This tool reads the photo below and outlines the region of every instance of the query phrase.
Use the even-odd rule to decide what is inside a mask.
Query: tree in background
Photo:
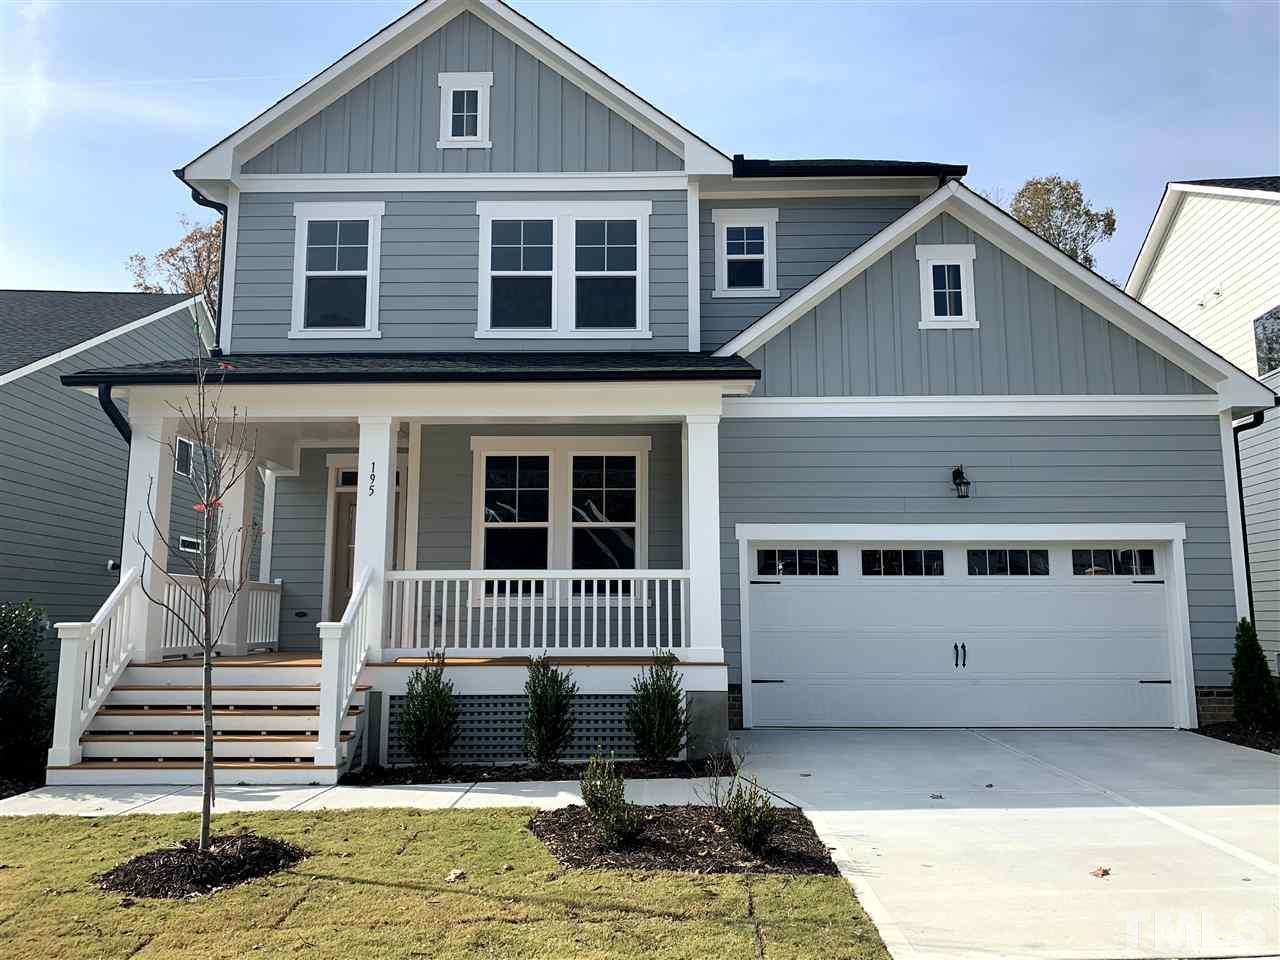
[[[1116,228],[1115,209],[1096,210],[1090,207],[1083,194],[1080,182],[1056,176],[1029,178],[1016,193],[1009,206],[1009,212],[1021,223],[1086,267],[1092,269],[1094,265],[1093,248],[1113,236]]]
[[[216,314],[222,249],[222,228],[220,219],[204,225],[194,223],[185,216],[179,216],[179,222],[186,234],[173,246],[161,251],[151,258],[137,252],[128,258],[127,266],[134,279],[133,287],[140,292],[203,294],[211,311]]]

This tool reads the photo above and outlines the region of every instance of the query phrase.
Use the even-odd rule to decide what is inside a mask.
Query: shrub
[[[590,759],[580,779],[580,786],[582,797],[605,843],[611,846],[631,842],[638,836],[643,826],[643,817],[638,808],[625,801],[625,780],[618,771],[612,755],[607,759],[594,754]]]
[[[28,777],[36,775],[45,765],[50,738],[52,716],[51,691],[46,661],[41,646],[44,633],[44,612],[28,601],[0,604],[0,776]]]
[[[574,731],[573,702],[578,690],[570,671],[562,670],[551,664],[544,654],[531,661],[525,687],[528,704],[524,733],[524,744],[527,755],[539,766],[545,767],[558,761],[571,739]]]
[[[1263,652],[1259,643],[1254,625],[1246,618],[1242,618],[1237,625],[1235,650],[1232,662],[1232,688],[1234,716],[1236,721],[1246,727],[1268,731],[1280,730],[1280,700]]]
[[[780,815],[772,803],[770,795],[755,778],[744,778],[741,773],[743,761],[724,755],[712,759],[707,803],[715,809],[718,818],[735,840],[749,851],[759,854],[782,823]]]
[[[681,680],[676,668],[678,660],[672,653],[665,652],[658,655],[651,666],[643,669],[633,681],[633,695],[626,705],[626,725],[634,739],[637,755],[643,760],[657,762],[677,755],[685,746],[689,726]]]
[[[402,728],[406,747],[418,766],[433,772],[441,768],[457,738],[457,725],[459,710],[452,682],[444,679],[444,659],[442,654],[433,658],[429,664],[415,669],[408,679],[407,690],[402,718]]]

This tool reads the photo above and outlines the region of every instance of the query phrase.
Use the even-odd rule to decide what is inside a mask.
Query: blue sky
[[[1094,204],[1117,208],[1118,235],[1098,250],[1101,273],[1124,279],[1167,180],[1280,173],[1280,3],[898,3],[518,0],[521,12],[727,152],[776,158],[829,156],[935,160],[970,164],[969,185],[1010,196],[1026,177],[1054,173],[1080,179]],[[171,172],[410,7],[407,2],[106,2],[0,2],[0,287],[127,289],[126,256],[153,252],[177,239],[179,213],[206,218]]]

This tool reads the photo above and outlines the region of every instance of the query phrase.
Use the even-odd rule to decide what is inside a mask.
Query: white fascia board
[[[6,385],[55,364],[183,310],[194,312],[202,340],[206,348],[213,346],[213,333],[208,310],[200,294],[149,315],[139,318],[21,367],[0,375],[0,386]],[[94,392],[92,388],[84,388],[86,392]]]
[[[733,169],[730,158],[643,100],[505,4],[494,0],[429,0],[412,9],[184,167],[182,173],[186,180],[231,180],[240,164],[357,86],[462,12],[467,10],[615,110],[661,144],[684,159],[687,172],[728,173]]]
[[[239,174],[233,180],[241,192],[260,193],[322,192],[327,193],[410,192],[439,192],[462,191],[487,192],[620,191],[684,190],[689,180],[683,170],[652,173],[474,173],[451,175],[427,175],[414,173],[300,174]]]
[[[756,419],[945,418],[1217,416],[1221,405],[1214,395],[1024,395],[1020,396],[976,395],[972,396],[833,397],[770,398],[766,397],[725,398],[723,415],[727,418]]]
[[[1253,200],[1262,199],[1280,201],[1280,192],[1274,191],[1227,187],[1180,182],[1173,182],[1168,185],[1169,190],[1181,193],[1190,193],[1239,199],[1249,199]]]
[[[1023,542],[1084,542],[1093,541],[1180,542],[1186,540],[1186,526],[1182,523],[958,523],[912,524],[739,523],[734,527],[737,541],[805,541],[972,542],[978,541]]]

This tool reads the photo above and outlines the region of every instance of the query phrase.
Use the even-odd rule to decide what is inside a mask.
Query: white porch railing
[[[689,648],[689,572],[684,570],[466,571],[418,571],[387,572],[388,649],[444,652],[448,655],[488,655],[505,651],[555,650],[595,655],[625,655],[662,648]]]
[[[323,622],[318,625],[322,646],[319,732],[315,757],[317,766],[335,766],[337,762],[339,741],[343,719],[350,705],[358,678],[366,662],[370,645],[370,633],[378,629],[371,612],[370,598],[376,586],[371,570],[365,568],[355,586],[341,620],[337,622]]]
[[[228,581],[218,581],[212,591],[213,628],[215,632],[225,623],[217,649],[222,652],[238,653],[243,651],[277,646],[282,582],[267,583],[251,581],[244,585],[238,601],[244,608],[242,619],[237,611],[228,612],[234,591]],[[200,608],[200,582],[195,576],[167,574],[164,579],[164,602],[167,609],[162,609],[159,650],[161,655],[188,654],[199,652],[200,643],[183,624],[187,624],[199,635],[203,629],[203,618]]]
[[[138,571],[131,569],[125,574],[90,622],[60,623],[56,625],[61,645],[54,728],[49,757],[50,766],[68,766],[80,760],[79,739],[102,703],[130,661],[133,641],[135,594],[140,588]]]
[[[243,625],[245,649],[249,650],[269,648],[274,649],[278,647],[281,602],[283,582],[278,579],[271,583],[252,581],[246,584],[241,596],[247,608]]]

